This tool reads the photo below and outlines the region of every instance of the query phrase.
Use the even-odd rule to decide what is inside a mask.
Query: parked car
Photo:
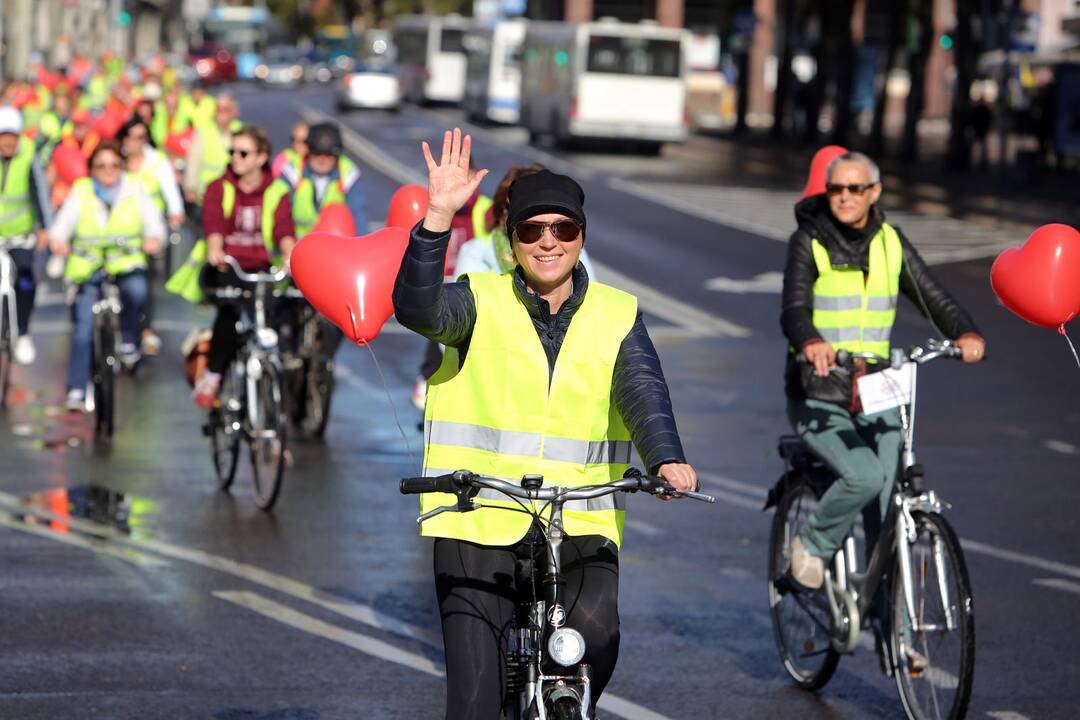
[[[231,52],[223,46],[211,42],[190,50],[187,62],[194,68],[199,79],[205,83],[211,84],[234,81],[237,79],[237,69],[235,60]]]
[[[268,85],[294,86],[299,84],[304,80],[306,59],[302,53],[294,47],[287,46],[271,47],[264,53],[263,62],[255,67],[255,75],[258,80]]]
[[[386,109],[396,111],[400,109],[402,90],[398,66],[383,64],[360,63],[356,65],[352,71],[344,75],[339,85],[337,97],[338,108],[342,110],[357,108]]]

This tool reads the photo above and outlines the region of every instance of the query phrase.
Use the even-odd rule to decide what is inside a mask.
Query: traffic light
[[[946,32],[941,35],[939,39],[939,44],[941,48],[945,50],[949,50],[953,49],[954,45],[954,38],[950,33]]]
[[[126,27],[130,25],[132,18],[130,12],[124,10],[119,13],[117,17],[117,22],[120,27]]]

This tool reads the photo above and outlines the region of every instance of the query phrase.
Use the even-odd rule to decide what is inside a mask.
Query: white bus
[[[463,41],[464,35],[472,26],[471,21],[458,15],[436,16],[414,16],[399,17],[393,28],[393,38],[397,51],[397,61],[401,68],[401,77],[405,99],[418,105],[433,102],[446,103],[460,103],[464,95],[466,57]]]
[[[522,47],[526,30],[526,22],[523,18],[497,22],[492,28],[476,28],[466,35],[464,41],[467,53],[467,65],[465,91],[463,106],[468,118],[473,121],[486,121],[510,124],[516,124],[519,120],[521,81],[520,64]]]
[[[687,139],[686,88],[685,30],[661,27],[651,22],[629,24],[607,19],[588,23],[530,22],[527,29],[522,60],[522,102],[520,122],[533,140],[546,135],[559,144],[577,138],[618,139],[636,141],[643,150],[656,153],[664,142],[681,142]]]

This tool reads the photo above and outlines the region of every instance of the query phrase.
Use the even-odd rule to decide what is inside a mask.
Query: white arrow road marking
[[[749,280],[743,280],[724,277],[717,277],[705,282],[705,287],[710,290],[740,294],[755,293],[766,293],[777,294],[781,292],[783,283],[783,272],[764,272]]]
[[[1044,442],[1044,446],[1048,449],[1062,454],[1071,455],[1080,454],[1080,449],[1074,444],[1057,440],[1049,439]]]
[[[336,626],[273,601],[256,593],[243,591],[214,591],[213,595],[305,632],[342,644],[379,659],[405,666],[435,677],[445,677],[442,669],[427,658],[398,648],[380,640]]]

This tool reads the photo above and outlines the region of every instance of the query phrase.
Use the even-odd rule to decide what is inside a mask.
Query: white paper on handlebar
[[[915,367],[914,362],[905,362],[898,368],[890,368],[859,377],[857,382],[864,414],[872,414],[910,403]]]

